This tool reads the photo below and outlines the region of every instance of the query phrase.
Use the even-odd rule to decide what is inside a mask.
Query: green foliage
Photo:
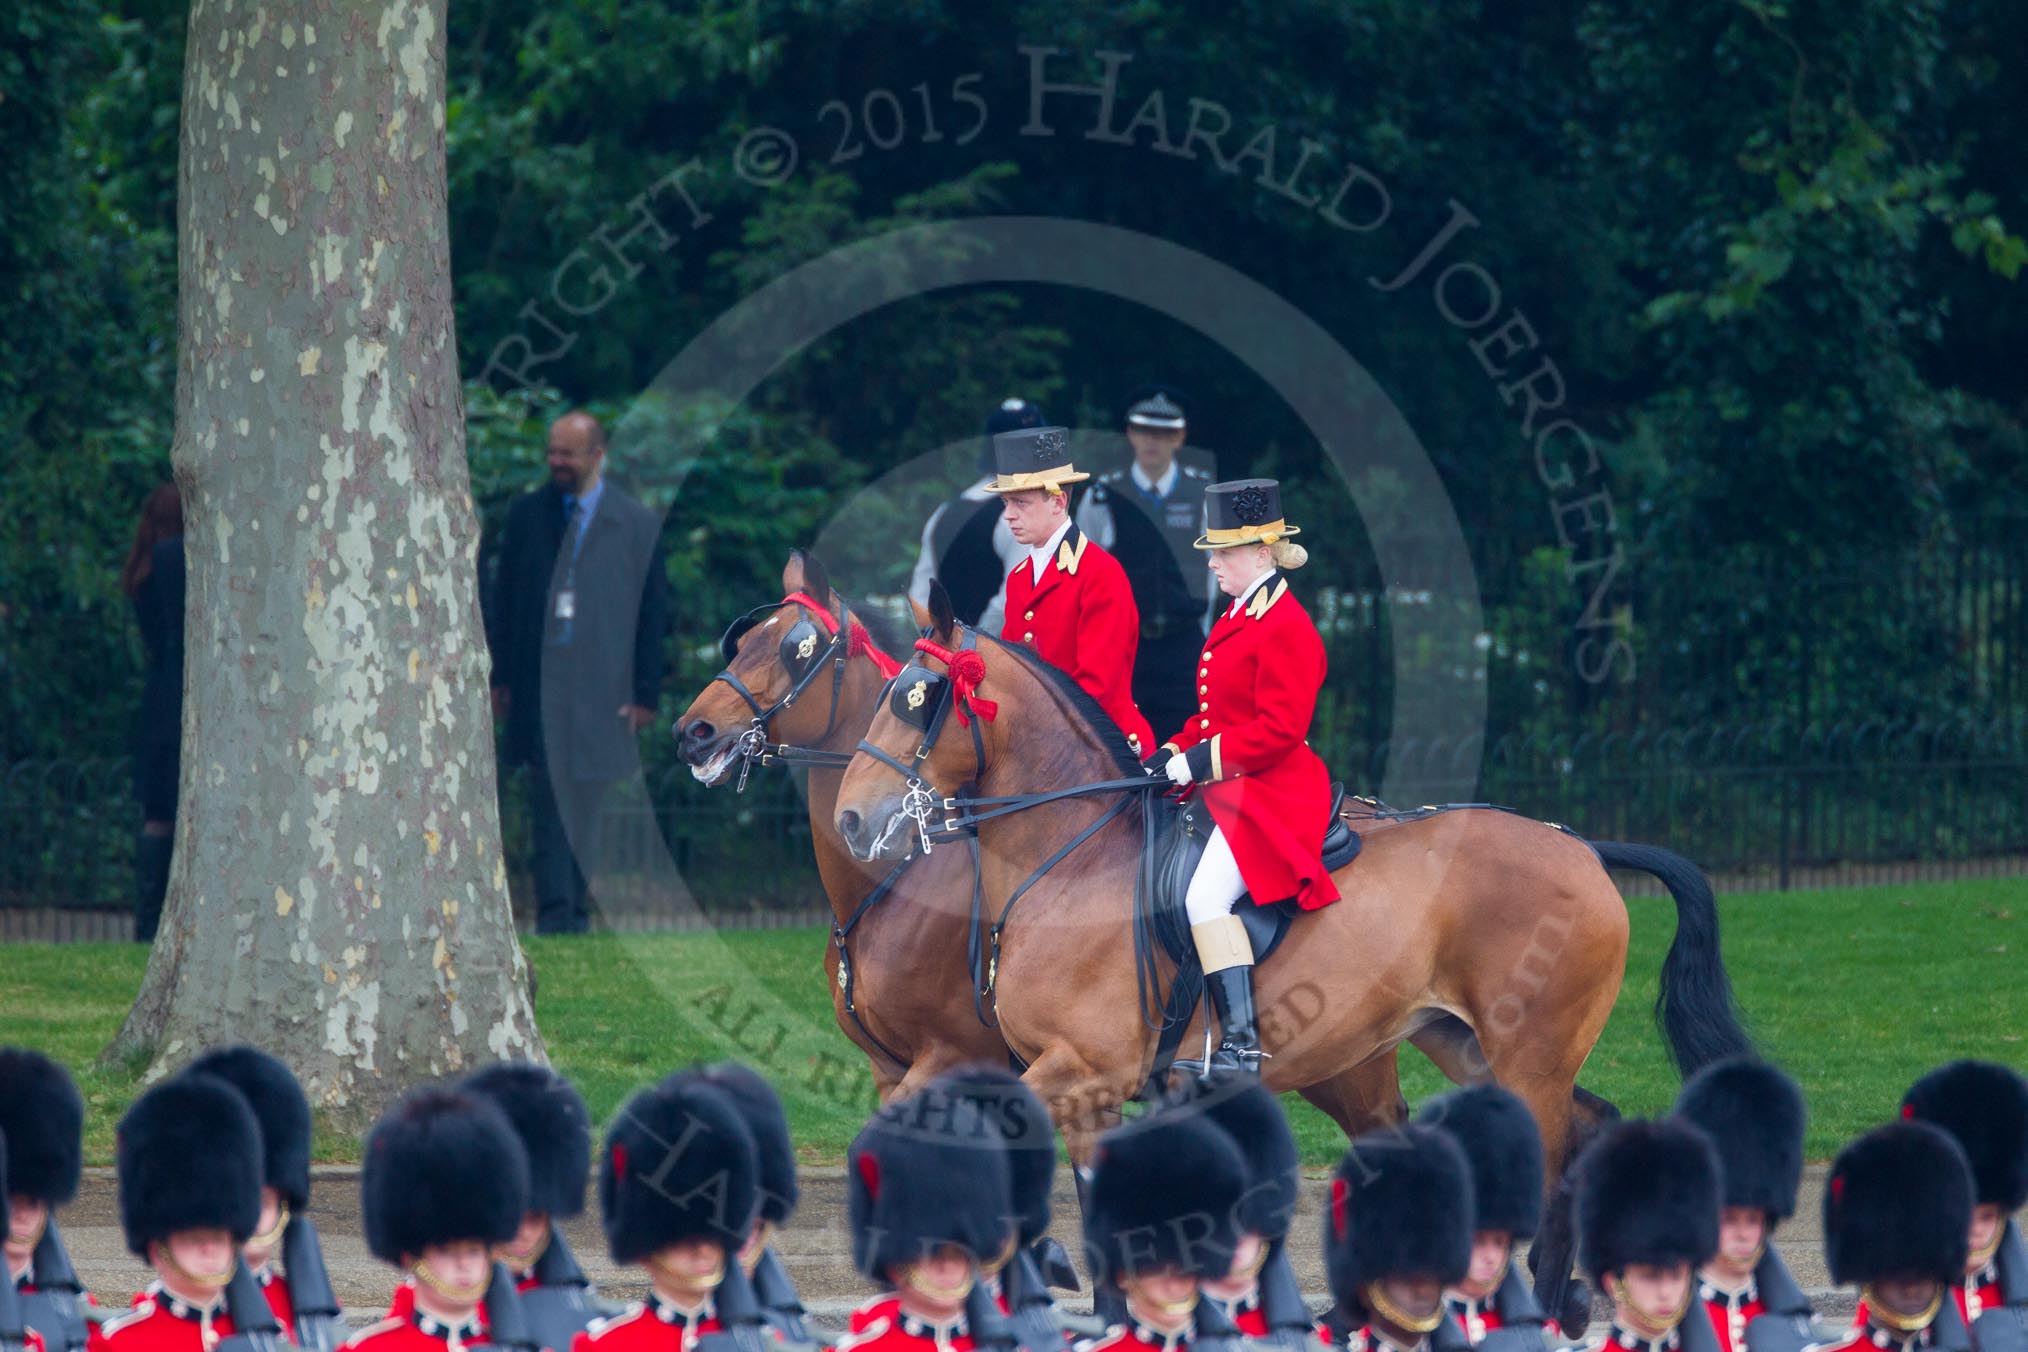
[[[1527,732],[1717,718],[1981,712],[2004,686],[1973,661],[2019,669],[2019,645],[1977,604],[1888,588],[1892,577],[1938,578],[2028,513],[2028,469],[2015,356],[2028,189],[2017,170],[2028,114],[2002,54],[2028,43],[2028,12],[1999,0],[1475,3],[1211,7],[1183,4],[839,5],[800,0],[504,0],[449,10],[447,132],[453,269],[475,494],[484,519],[539,477],[543,423],[568,404],[592,406],[616,429],[614,473],[664,508],[681,643],[701,644],[732,610],[773,592],[783,556],[841,515],[890,550],[839,581],[860,594],[899,586],[923,510],[949,483],[889,470],[971,435],[997,399],[1019,391],[1068,422],[1116,427],[1128,388],[1166,378],[1195,395],[1192,440],[1217,450],[1221,471],[1283,474],[1318,559],[1304,583],[1370,610],[1379,595],[1365,522],[1416,510],[1369,475],[1356,505],[1311,435],[1229,351],[1172,320],[1066,287],[974,287],[906,299],[789,353],[736,409],[708,391],[649,395],[659,374],[718,320],[807,261],[924,222],[1024,214],[1110,223],[1196,251],[1290,299],[1365,365],[1428,450],[1468,537],[1484,612],[1494,724]],[[20,450],[0,484],[0,756],[121,750],[134,647],[111,579],[144,492],[164,473],[172,412],[175,158],[184,7],[178,0],[23,0],[0,47],[0,125],[20,186],[0,207],[0,271],[15,321],[0,331],[0,433]],[[1547,487],[1510,382],[1546,356],[1600,461],[1581,485]],[[1378,292],[1442,225],[1456,200],[1478,219],[1448,250],[1498,281],[1500,312],[1478,329],[1447,321],[1432,280]],[[1094,100],[1051,95],[1045,136],[1028,134],[1031,44],[1047,42],[1052,81],[1099,79],[1098,50],[1124,51],[1115,129],[1160,93],[1167,122],[1124,145],[1093,137]],[[1305,192],[1329,194],[1352,164],[1385,182],[1391,211],[1375,229],[1350,231],[1273,187],[1314,146]],[[1601,685],[1575,674],[1579,619],[1603,605],[1633,658]],[[1339,714],[1383,741],[1387,680],[1361,652]],[[732,171],[746,139],[775,128],[799,156],[780,180]],[[1492,377],[1471,343],[1518,314],[1539,340]],[[1571,499],[1606,493],[1613,535],[1563,543]],[[1218,104],[1232,124],[1222,142],[1186,139],[1194,99]],[[543,354],[522,390],[493,361],[518,336]],[[1617,548],[1624,576],[1602,599],[1582,570]],[[1266,127],[1273,155],[1237,156]]]

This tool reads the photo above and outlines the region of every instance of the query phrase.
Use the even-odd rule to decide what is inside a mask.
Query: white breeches
[[[1234,856],[1220,828],[1214,828],[1188,884],[1185,901],[1187,918],[1193,926],[1231,914],[1237,901],[1245,892],[1245,885]]]

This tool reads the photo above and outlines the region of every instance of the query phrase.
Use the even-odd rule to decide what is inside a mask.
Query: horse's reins
[[[1165,781],[1146,774],[1017,795],[942,796],[920,774],[953,709],[972,735],[976,767],[984,767],[983,737],[977,723],[997,717],[998,704],[978,698],[975,692],[984,676],[984,662],[977,652],[977,631],[962,624],[958,649],[946,649],[925,635],[916,641],[915,649],[946,664],[952,675],[931,697],[927,680],[919,680],[908,693],[897,690],[901,673],[889,681],[889,691],[905,699],[923,733],[909,765],[863,738],[858,749],[902,775],[905,785],[903,802],[894,822],[907,818],[915,821],[923,854],[932,851],[935,840],[965,836],[973,841],[975,877],[968,959],[973,972],[975,1014],[991,1027],[983,1006],[995,986],[1002,936],[1016,903],[1056,865],[1122,813],[1134,800],[1124,795],[1046,859],[1011,894],[987,934],[991,955],[981,953],[983,918],[982,877],[977,867],[977,825],[1053,802],[1105,792],[1124,794],[1168,787]],[[932,825],[931,816],[940,809],[944,820]]]

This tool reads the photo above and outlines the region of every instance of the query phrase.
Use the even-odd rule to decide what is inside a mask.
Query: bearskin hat
[[[954,1071],[938,1080],[936,1086],[971,1101],[998,1132],[1006,1149],[1014,1213],[1017,1217],[1020,1243],[1029,1244],[1047,1234],[1052,1217],[1051,1196],[1057,1159],[1054,1129],[1046,1108],[1022,1080],[1007,1068],[985,1065]]]
[[[71,1202],[80,1184],[84,1103],[68,1071],[42,1053],[19,1047],[0,1048],[0,1131],[7,1143],[7,1171],[14,1193],[58,1206]]]
[[[633,1096],[609,1128],[601,1158],[599,1193],[609,1251],[615,1262],[635,1263],[666,1247],[689,1240],[713,1240],[736,1251],[750,1234],[759,1202],[759,1168],[753,1136],[736,1102],[699,1072],[676,1075]]]
[[[1367,1286],[1388,1276],[1431,1275],[1450,1286],[1467,1273],[1475,1224],[1469,1165],[1453,1136],[1424,1125],[1370,1132],[1356,1139],[1334,1172],[1324,1223],[1324,1256],[1327,1279],[1333,1298],[1343,1310],[1363,1309]]]
[[[529,1170],[528,1210],[562,1220],[582,1213],[590,1167],[592,1128],[589,1113],[580,1094],[567,1079],[550,1068],[530,1062],[500,1062],[477,1071],[464,1082],[466,1088],[495,1102],[516,1132],[527,1155]]]
[[[240,1092],[253,1111],[261,1131],[264,1184],[276,1188],[292,1211],[303,1211],[309,1202],[312,1125],[310,1105],[294,1075],[280,1060],[251,1046],[238,1046],[208,1051],[188,1067],[189,1073],[210,1075],[227,1083]]]
[[[1972,1173],[1962,1149],[1953,1136],[1926,1122],[1911,1120],[1879,1127],[1847,1145],[1836,1158],[1826,1183],[1823,1215],[1826,1261],[1835,1283],[1862,1285],[1886,1276],[1933,1277],[1946,1284],[1960,1279],[1966,1259],[1973,1202]]]
[[[1751,1057],[1734,1057],[1709,1064],[1684,1083],[1672,1114],[1701,1128],[1716,1147],[1723,1169],[1722,1205],[1764,1210],[1770,1227],[1793,1214],[1802,1171],[1807,1109],[1800,1089],[1790,1077],[1769,1063]]]
[[[964,1248],[983,1264],[999,1257],[1017,1231],[1009,1165],[999,1131],[970,1099],[933,1087],[910,1099],[888,1105],[876,1113],[851,1144],[847,1158],[848,1212],[855,1267],[871,1280],[884,1281],[889,1270],[913,1262],[926,1251],[948,1243]]]
[[[1222,1277],[1230,1271],[1239,1240],[1238,1211],[1248,1185],[1246,1161],[1231,1137],[1202,1112],[1171,1108],[1112,1129],[1097,1144],[1085,1207],[1084,1234],[1088,1260],[1096,1282],[1109,1283],[1113,1278],[1167,1265],[1201,1276]]]
[[[753,1138],[757,1154],[760,1197],[759,1216],[774,1226],[787,1223],[799,1201],[797,1162],[786,1115],[778,1095],[766,1079],[745,1064],[729,1061],[706,1067],[703,1075],[732,1101],[741,1114]]]
[[[118,1124],[116,1142],[117,1189],[121,1223],[129,1251],[145,1259],[149,1244],[186,1229],[213,1228],[228,1231],[236,1244],[244,1243],[260,1224],[263,1146],[258,1119],[245,1098],[227,1082],[205,1075],[183,1074],[156,1085],[136,1100]]]
[[[1970,1164],[1978,1204],[1997,1204],[2010,1214],[2028,1203],[2028,1080],[2009,1067],[1989,1062],[1962,1059],[1931,1071],[1911,1087],[1902,1101],[1902,1118],[1933,1123],[1948,1132],[1962,1148]]]
[[[1579,1264],[1596,1282],[1633,1264],[1665,1265],[1680,1261],[1697,1268],[1717,1251],[1723,1173],[1715,1147],[1702,1130],[1686,1122],[1665,1120],[1620,1122],[1601,1135],[1578,1159],[1576,1212],[1579,1229]]]
[[[1544,1156],[1539,1127],[1532,1113],[1518,1096],[1498,1084],[1486,1083],[1456,1090],[1429,1101],[1418,1115],[1417,1123],[1444,1131],[1458,1144],[1470,1169],[1473,1188],[1476,1229],[1508,1231],[1516,1241],[1531,1238],[1540,1226],[1544,1191]]]
[[[362,1220],[369,1251],[382,1260],[399,1266],[431,1246],[473,1240],[495,1245],[513,1239],[527,1206],[529,1169],[526,1153],[507,1118],[492,1100],[459,1087],[427,1086],[410,1091],[381,1117],[366,1139],[362,1175]]]
[[[1247,1166],[1247,1190],[1236,1216],[1241,1229],[1271,1242],[1287,1238],[1297,1204],[1300,1157],[1281,1102],[1252,1075],[1222,1075],[1205,1087],[1193,1106],[1202,1111],[1232,1139]]]

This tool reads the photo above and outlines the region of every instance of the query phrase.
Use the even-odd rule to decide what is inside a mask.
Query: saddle
[[[1155,928],[1170,958],[1182,966],[1197,963],[1184,904],[1189,881],[1216,825],[1206,804],[1195,798],[1180,804],[1165,799],[1157,809],[1157,829],[1146,834],[1153,856]],[[1249,895],[1243,895],[1233,910],[1245,926],[1257,964],[1265,961],[1279,945],[1298,909],[1292,897],[1269,905],[1255,905]],[[1360,852],[1361,840],[1343,815],[1346,790],[1342,783],[1332,784],[1329,823],[1323,843],[1322,863],[1331,872],[1352,861]]]

